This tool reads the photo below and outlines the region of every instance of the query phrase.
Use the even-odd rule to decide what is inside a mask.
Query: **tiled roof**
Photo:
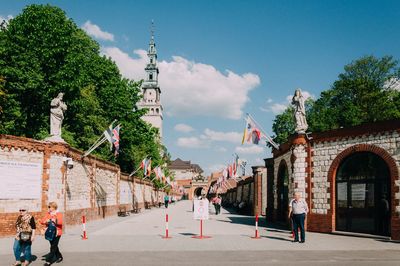
[[[182,160],[179,158],[177,158],[177,159],[171,162],[169,166],[169,169],[189,170],[192,170],[197,173],[202,173],[203,171],[199,165],[197,164],[191,164],[191,161],[186,161]]]

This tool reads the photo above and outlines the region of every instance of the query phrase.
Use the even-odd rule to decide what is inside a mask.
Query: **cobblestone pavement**
[[[305,244],[291,243],[289,231],[269,227],[264,218],[260,220],[260,231],[261,239],[252,239],[254,232],[254,217],[232,214],[223,209],[221,215],[216,216],[210,207],[210,220],[204,222],[203,234],[212,237],[208,239],[195,239],[190,236],[200,234],[199,221],[193,220],[192,205],[191,201],[182,201],[172,205],[169,209],[161,208],[156,208],[126,217],[114,217],[98,221],[89,222],[87,226],[88,240],[80,240],[81,226],[68,227],[60,242],[60,249],[64,256],[64,261],[57,265],[266,265],[395,265],[399,265],[400,257],[400,243],[377,239],[313,233],[307,233]],[[0,265],[11,265],[13,261],[12,248],[13,238],[1,238],[0,243]],[[33,245],[32,252],[38,257],[31,265],[42,265],[41,256],[48,252],[49,244],[40,235]],[[169,232],[172,238],[168,239],[161,238],[165,233],[165,215],[168,211],[169,217]]]

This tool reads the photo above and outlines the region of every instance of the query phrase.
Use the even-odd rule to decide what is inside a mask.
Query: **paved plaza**
[[[254,232],[254,217],[233,214],[223,209],[220,215],[214,215],[214,210],[210,208],[210,220],[204,222],[204,234],[212,237],[208,239],[195,239],[191,236],[199,234],[199,222],[193,220],[192,201],[182,201],[174,204],[168,209],[169,217],[169,228],[172,239],[162,239],[165,232],[165,208],[155,208],[125,217],[114,217],[99,221],[89,222],[87,226],[88,240],[80,240],[81,226],[68,227],[60,242],[60,249],[64,256],[64,261],[57,265],[266,265],[398,265],[400,258],[400,243],[391,242],[387,240],[314,233],[307,233],[305,244],[291,243],[289,231],[267,226],[263,218],[260,222],[260,231],[261,239],[252,239]],[[0,243],[0,265],[9,265],[13,264],[12,246],[13,238],[1,238]],[[34,243],[32,252],[37,258],[31,265],[42,265],[41,256],[48,252],[48,243],[40,235]]]

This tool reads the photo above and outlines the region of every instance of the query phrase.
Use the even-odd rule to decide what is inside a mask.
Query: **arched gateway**
[[[282,160],[279,165],[278,171],[277,182],[277,192],[278,196],[277,209],[277,217],[278,221],[281,221],[286,222],[287,220],[288,211],[289,197],[288,193],[289,191],[289,179],[288,168],[286,163],[285,160]]]
[[[365,151],[363,152],[356,152],[349,155],[342,160],[336,173],[336,230],[389,236],[391,205],[391,198],[390,173],[388,165],[381,157],[374,153]]]

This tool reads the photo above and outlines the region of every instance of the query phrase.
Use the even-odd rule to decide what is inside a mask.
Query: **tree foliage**
[[[319,99],[314,102],[308,102],[307,119],[309,126],[309,131],[314,132],[319,132],[344,127],[353,126],[368,122],[373,122],[400,118],[400,94],[399,90],[393,87],[394,81],[400,80],[400,68],[397,61],[390,56],[379,58],[372,56],[365,56],[349,64],[344,67],[344,72],[340,74],[330,89],[322,92]],[[276,135],[275,140],[279,143],[285,142],[288,138],[288,136],[294,133],[294,124],[292,107],[288,107],[283,114],[276,116],[273,126],[273,130]]]
[[[165,165],[165,159],[161,156],[163,148],[158,140],[158,131],[140,119],[146,110],[139,110],[135,107],[140,98],[140,82],[135,82],[122,77],[115,63],[109,58],[100,55],[100,48],[98,43],[92,39],[57,7],[46,5],[30,5],[25,8],[22,13],[0,28],[0,106],[2,110],[0,114],[0,133],[40,139],[47,137],[49,133],[50,102],[60,91],[65,93],[64,100],[68,106],[63,123],[62,136],[70,145],[85,151],[91,146],[114,119],[121,125],[120,140],[120,155],[115,159],[106,144],[95,152],[101,158],[118,163],[122,171],[129,172],[138,166],[145,156],[153,157],[153,165]]]

